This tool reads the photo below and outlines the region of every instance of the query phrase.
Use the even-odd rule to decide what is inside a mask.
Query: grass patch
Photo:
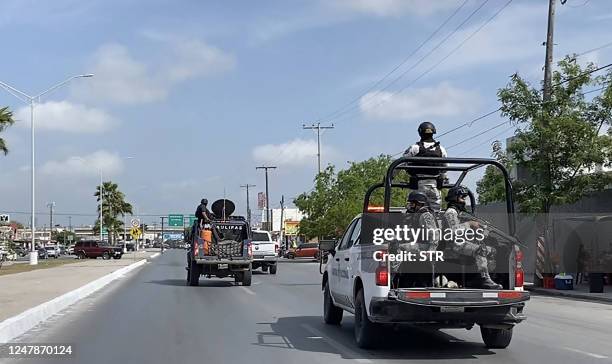
[[[51,268],[67,264],[79,262],[75,259],[39,259],[38,264],[33,266],[28,263],[30,262],[12,264],[10,265],[3,264],[0,270],[0,276],[30,271],[41,269]]]

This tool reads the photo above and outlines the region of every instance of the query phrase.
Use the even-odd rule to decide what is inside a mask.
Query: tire
[[[199,286],[200,269],[199,265],[194,261],[196,260],[190,260],[190,264],[188,273],[189,285],[192,286]]]
[[[267,265],[263,265],[261,268],[262,272],[266,272],[268,271],[268,267]]]
[[[251,286],[252,276],[252,271],[250,270],[246,271],[245,270],[242,274],[242,286]]]
[[[485,344],[487,348],[491,348],[502,349],[507,348],[510,343],[512,338],[513,328],[506,329],[486,328],[480,327],[481,335]]]
[[[269,272],[271,275],[275,275],[277,272],[277,265],[276,263],[270,266],[269,267]]]
[[[324,302],[323,306],[324,316],[324,323],[331,325],[340,325],[343,315],[343,309],[340,308],[334,305],[330,292],[329,288],[329,284],[327,281],[324,288]]]
[[[379,324],[377,324],[369,320],[367,313],[363,291],[361,288],[357,293],[355,303],[354,328],[354,336],[358,347],[365,349],[370,349],[375,348],[378,344],[382,331]]]
[[[295,259],[295,254],[291,253],[288,253],[287,256],[288,259]]]
[[[114,256],[113,258],[118,260],[119,259],[123,258],[122,257],[122,255],[117,255],[119,256]]]
[[[85,259],[87,258],[85,253],[82,251],[77,254],[78,259]]]
[[[104,252],[102,256],[103,261],[104,260],[108,260],[111,259],[111,256],[109,252]]]

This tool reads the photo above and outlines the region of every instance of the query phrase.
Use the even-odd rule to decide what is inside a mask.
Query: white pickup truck
[[[470,288],[469,283],[449,288],[431,284],[419,286],[403,285],[395,280],[395,274],[389,263],[373,258],[389,251],[388,244],[374,244],[370,235],[363,232],[370,226],[368,216],[372,216],[375,210],[380,217],[391,210],[389,194],[385,193],[385,205],[382,211],[369,208],[369,199],[375,189],[401,186],[392,181],[393,169],[410,158],[401,158],[389,167],[386,181],[371,187],[366,194],[364,205],[364,214],[360,214],[353,219],[339,241],[321,241],[318,246],[321,251],[329,253],[322,278],[323,303],[323,317],[326,324],[340,325],[344,310],[354,314],[354,336],[358,346],[364,348],[378,346],[386,328],[399,324],[440,328],[459,328],[470,329],[475,325],[479,325],[484,344],[490,348],[506,348],[510,343],[514,326],[527,318],[524,313],[525,301],[529,300],[529,293],[523,290],[522,253],[517,242],[508,244],[499,250],[498,266],[505,268],[498,277],[503,284],[503,289],[488,289]],[[471,165],[464,167],[467,171],[473,169],[473,163],[479,166],[492,165],[504,168],[494,161],[482,159],[460,160]],[[509,215],[513,220],[513,207],[510,190],[507,195]],[[474,262],[468,258],[461,267],[469,268]],[[460,271],[455,274],[459,283],[462,275],[464,282],[466,275]],[[450,164],[457,159],[443,159]],[[503,169],[505,177],[507,172]]]
[[[252,252],[253,254],[252,269],[261,268],[263,272],[269,271],[270,274],[276,274],[277,270],[278,251],[279,247],[278,243],[273,241],[269,232],[261,230],[252,230]]]

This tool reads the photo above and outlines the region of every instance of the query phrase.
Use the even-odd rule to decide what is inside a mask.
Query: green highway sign
[[[198,221],[196,220],[198,219],[194,216],[196,215],[190,215],[189,218],[189,225],[187,226],[193,226],[194,222]]]
[[[169,214],[168,217],[168,224],[169,226],[178,227],[182,227],[184,224],[184,215],[180,214]]]

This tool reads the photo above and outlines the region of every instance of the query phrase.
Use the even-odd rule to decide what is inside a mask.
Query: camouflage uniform
[[[484,242],[466,241],[462,243],[458,243],[454,241],[447,245],[450,250],[460,255],[474,258],[477,269],[481,276],[482,283],[485,288],[493,288],[500,289],[502,287],[491,280],[489,272],[495,269],[496,264],[495,259],[496,249],[486,246]],[[454,232],[460,230],[472,229],[469,223],[470,219],[470,215],[451,203],[443,215],[443,224],[444,228],[450,228]]]
[[[415,212],[409,213],[406,223],[410,228],[415,229],[419,228],[431,231],[438,231],[438,226],[435,218],[430,208],[426,207],[423,207]],[[397,244],[397,253],[404,252],[418,255],[420,251],[436,251],[440,238],[439,234],[435,233],[430,233],[429,240],[425,241],[420,240],[416,242],[404,242]],[[402,262],[390,262],[393,271],[399,271]]]

